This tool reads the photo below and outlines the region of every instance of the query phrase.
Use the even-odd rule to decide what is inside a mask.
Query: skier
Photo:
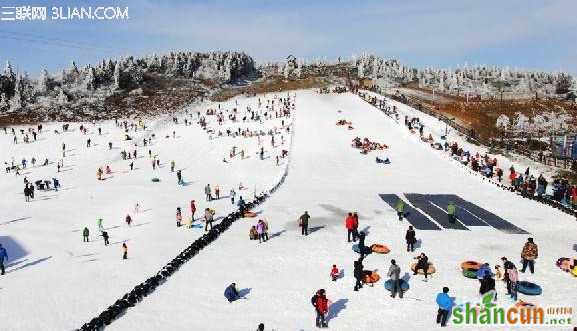
[[[455,223],[456,219],[456,208],[455,204],[451,201],[448,205],[447,208],[447,212],[450,224],[451,223]]]
[[[103,224],[103,220],[102,218],[98,218],[97,223],[97,225],[98,229],[102,232],[104,231]]]
[[[231,199],[231,204],[233,204],[233,206],[235,202],[235,198],[236,194],[235,190],[232,188],[230,191],[229,195]]]
[[[232,302],[239,298],[239,294],[236,288],[236,284],[234,283],[232,283],[225,289],[224,294],[225,298],[231,303]]]
[[[400,271],[401,273],[400,267],[395,263],[397,262],[393,259],[392,258],[391,263],[388,273],[387,272],[388,277],[392,280],[391,295],[392,298],[395,298],[397,291],[399,294],[399,298],[403,298],[403,292],[400,283]]]
[[[409,228],[406,233],[405,237],[407,245],[407,252],[413,252],[414,250],[414,245],[416,242],[416,234],[414,228],[413,230],[413,226],[409,226]]]
[[[102,231],[102,234],[101,234],[104,240],[104,242],[105,246],[109,245],[109,236],[107,232],[106,231]]]
[[[339,270],[336,265],[333,265],[330,274],[331,278],[333,282],[337,280],[339,275]]]
[[[327,328],[328,326],[325,317],[328,311],[328,300],[326,297],[326,293],[324,289],[319,289],[315,295],[311,300],[312,303],[315,308],[316,314],[316,326],[320,328]]]
[[[182,216],[180,207],[177,207],[176,214],[176,223],[177,227],[180,227],[181,226]]]
[[[5,273],[5,268],[4,263],[5,259],[7,262],[8,258],[8,255],[6,249],[0,243],[0,275],[4,275]]]
[[[83,230],[83,242],[89,242],[89,230],[86,226]]]
[[[364,267],[362,263],[362,258],[357,259],[359,260],[354,261],[354,268],[353,275],[356,281],[354,288],[354,291],[359,291],[357,290],[363,287],[362,283],[363,269]]]
[[[301,228],[301,235],[309,236],[308,235],[308,228],[310,217],[308,213],[308,211],[305,211],[303,215],[300,216],[299,221],[299,225]]]
[[[448,294],[449,288],[444,286],[442,292],[437,294],[436,298],[436,302],[439,307],[436,320],[437,324],[442,325],[440,326],[445,328],[448,317],[448,315],[453,305],[453,300]]]
[[[354,239],[354,221],[353,214],[350,212],[349,211],[348,215],[345,220],[345,227],[347,230],[347,236],[348,242],[351,242],[351,235]]]
[[[538,256],[538,246],[534,243],[533,238],[528,238],[528,239],[523,248],[521,254],[522,262],[523,266],[521,270],[524,274],[528,264],[529,269],[532,274],[534,273],[534,266],[535,260]]]
[[[404,212],[405,204],[403,200],[399,199],[396,205],[396,209],[399,220],[399,221],[403,221],[402,220],[404,216]]]
[[[125,218],[125,222],[126,222],[128,226],[131,226],[132,220],[131,216],[128,213]]]
[[[127,259],[127,255],[128,249],[126,243],[123,243],[122,245],[123,259],[125,260]]]

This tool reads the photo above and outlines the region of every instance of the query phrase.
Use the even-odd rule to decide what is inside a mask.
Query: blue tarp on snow
[[[426,194],[405,194],[409,201],[417,208],[418,208],[435,220],[440,225],[447,229],[468,230],[462,223],[457,220],[453,223],[450,222],[448,215],[444,209],[439,208],[431,203],[428,199]]]
[[[441,230],[438,226],[417,210],[412,207],[409,204],[405,203],[405,217],[411,224],[415,229],[424,230]],[[395,194],[379,194],[382,200],[386,202],[390,207],[396,210],[396,205],[400,198],[400,197]]]

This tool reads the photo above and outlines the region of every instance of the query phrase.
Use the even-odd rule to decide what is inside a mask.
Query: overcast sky
[[[52,71],[68,67],[72,59],[80,65],[97,62],[103,58],[166,52],[172,50],[243,50],[259,61],[284,59],[289,54],[308,59],[345,57],[367,53],[397,58],[404,63],[418,67],[442,67],[453,68],[465,64],[486,64],[551,71],[566,71],[577,74],[577,0],[544,1],[518,0],[483,1],[449,0],[421,1],[350,1],[281,0],[259,1],[177,0],[85,1],[24,1],[2,0],[2,6],[47,6],[49,16],[52,6],[113,6],[128,7],[129,19],[106,21],[83,20],[79,21],[51,20],[30,22],[0,21],[0,62],[10,61],[21,71],[27,71],[35,77],[43,66]]]

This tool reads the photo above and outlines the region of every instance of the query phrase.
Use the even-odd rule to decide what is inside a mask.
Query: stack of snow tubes
[[[130,292],[125,294],[97,316],[82,326],[79,330],[102,330],[105,326],[109,325],[116,319],[122,316],[128,308],[133,307],[145,297],[153,292],[157,287],[163,283],[185,263],[214,241],[236,221],[242,217],[241,211],[236,211],[226,216],[220,223],[216,225],[208,232],[191,244],[153,276],[133,288]],[[251,209],[256,206],[264,202],[270,196],[266,193],[258,196],[246,205],[247,209]]]

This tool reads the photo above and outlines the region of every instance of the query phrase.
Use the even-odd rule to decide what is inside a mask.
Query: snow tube
[[[380,254],[386,254],[390,252],[390,250],[387,246],[380,244],[374,244],[370,246],[372,252]]]
[[[519,292],[526,295],[539,295],[543,292],[540,286],[534,283],[533,283],[526,281],[521,281],[517,283],[518,291]]]
[[[432,274],[436,272],[436,269],[432,263],[429,263],[427,272],[428,274]],[[417,263],[415,262],[413,262],[410,267],[413,272],[415,271],[415,268]],[[421,269],[419,269],[418,273],[420,274],[424,274],[424,271]]]
[[[374,272],[373,272],[370,274],[365,276],[363,280],[364,283],[371,284],[378,282],[380,280],[380,276],[378,273]]]
[[[575,266],[571,271],[571,273],[572,275],[577,277],[577,266]]]
[[[461,268],[463,271],[466,270],[479,270],[481,266],[481,263],[474,261],[465,261],[461,263]]]
[[[464,269],[462,272],[463,276],[465,276],[467,278],[476,279],[477,277],[477,270],[471,269]]]
[[[160,179],[155,177],[156,178],[152,178],[151,181],[154,182],[160,182]]]
[[[403,292],[408,290],[409,288],[409,283],[402,279],[400,279],[400,286]],[[386,290],[391,291],[392,289],[393,282],[390,278],[389,280],[385,281],[384,286]]]
[[[521,308],[526,307],[535,307],[535,305],[531,303],[520,300],[520,301],[515,304],[515,307]]]
[[[243,216],[245,217],[249,217],[252,218],[257,216],[257,214],[253,212],[249,211],[245,211],[247,212],[244,212]]]
[[[571,268],[571,264],[572,260],[571,258],[561,257],[563,258],[559,258],[556,263],[557,266],[564,271],[569,272]]]

